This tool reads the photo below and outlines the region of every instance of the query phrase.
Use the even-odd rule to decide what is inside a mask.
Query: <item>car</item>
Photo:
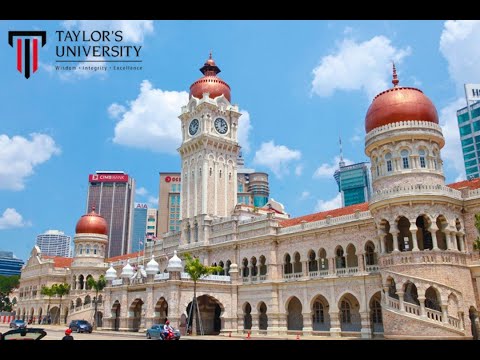
[[[91,324],[88,321],[84,320],[74,320],[69,324],[69,328],[73,331],[71,332],[76,331],[77,333],[84,332],[92,333],[93,328]]]
[[[164,340],[164,324],[154,324],[147,330],[146,335],[147,339],[155,339]],[[179,340],[181,335],[179,330],[171,328],[173,329],[174,336],[175,334],[174,340]]]
[[[15,329],[22,328],[26,328],[27,326],[26,322],[23,320],[13,320],[12,322],[11,320],[9,327]]]
[[[39,340],[46,336],[47,334],[45,330],[41,328],[19,328],[8,331],[2,335],[0,333],[0,340]]]

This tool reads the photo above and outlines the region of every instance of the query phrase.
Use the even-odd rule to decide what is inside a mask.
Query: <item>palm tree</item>
[[[56,284],[55,284],[50,287],[44,285],[41,289],[41,294],[45,296],[48,296],[47,315],[47,319],[51,318],[50,317],[50,305],[51,297],[55,295],[56,295],[56,289],[55,291]]]
[[[98,293],[101,291],[105,288],[107,283],[105,278],[104,275],[100,275],[99,279],[96,281],[91,277],[87,279],[87,283],[88,287],[95,290],[95,303],[94,318],[93,325],[94,329],[96,329],[98,321],[97,317],[97,313]]]
[[[202,264],[198,258],[193,258],[189,253],[185,253],[185,272],[189,275],[191,279],[194,283],[194,293],[191,310],[193,315],[192,318],[192,335],[196,334],[196,323],[195,318],[197,304],[196,297],[196,289],[197,281],[202,278],[209,275],[222,270],[220,266],[206,266]],[[200,324],[202,319],[199,319]],[[193,327],[195,327],[195,331],[194,332]]]
[[[56,284],[55,284],[51,287],[55,286],[55,292],[60,298],[60,307],[59,316],[61,316],[62,298],[69,293],[70,289],[70,285],[66,283],[63,283],[58,285]],[[61,323],[61,318],[60,321]]]
[[[476,227],[478,232],[480,233],[480,213],[476,213],[478,214],[475,214],[475,227]],[[480,237],[477,237],[477,239],[473,241],[473,249],[480,252]]]

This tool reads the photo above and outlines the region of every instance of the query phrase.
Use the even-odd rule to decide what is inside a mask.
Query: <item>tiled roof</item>
[[[297,225],[304,222],[312,222],[325,219],[328,217],[326,216],[337,217],[352,214],[358,211],[368,211],[368,203],[367,202],[358,204],[336,209],[331,210],[303,216],[284,220],[279,222],[282,227],[287,227]]]
[[[480,178],[476,178],[471,180],[466,180],[450,184],[447,185],[447,186],[457,190],[460,190],[466,188],[470,190],[472,190],[480,188]]]
[[[143,250],[137,252],[123,255],[113,257],[105,259],[105,262],[114,262],[128,259],[135,258],[138,256],[142,256],[143,254]]]
[[[59,268],[61,268],[70,267],[73,260],[73,258],[62,257],[56,256],[43,255],[42,258],[43,259],[53,259],[54,261],[54,267]]]

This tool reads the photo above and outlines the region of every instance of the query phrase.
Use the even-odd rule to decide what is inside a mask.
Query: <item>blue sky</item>
[[[443,156],[447,183],[464,179],[464,170],[454,110],[464,105],[463,82],[480,83],[479,22],[473,21],[99,21],[2,21],[0,27],[0,111],[0,249],[13,251],[20,258],[27,259],[37,235],[49,229],[58,229],[73,236],[76,222],[85,211],[88,174],[100,169],[124,170],[137,180],[137,201],[157,203],[159,171],[180,171],[180,162],[175,150],[179,144],[179,121],[176,117],[187,98],[190,84],[201,76],[200,69],[212,49],[214,59],[222,71],[220,75],[232,87],[232,102],[238,104],[244,113],[240,121],[241,141],[247,166],[270,173],[271,197],[283,203],[293,217],[339,206],[336,183],[332,176],[338,160],[338,137],[342,136],[345,158],[354,162],[367,160],[363,150],[364,117],[374,95],[391,86],[391,60],[396,62],[401,85],[420,87],[436,105],[446,140]],[[55,30],[91,30],[123,31],[122,45],[142,46],[143,71],[55,71],[55,46],[59,45]],[[39,50],[39,70],[27,81],[15,68],[15,50],[6,43],[8,30],[47,30],[48,44]]]

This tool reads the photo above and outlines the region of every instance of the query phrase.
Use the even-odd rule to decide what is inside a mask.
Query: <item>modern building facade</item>
[[[260,213],[246,205],[235,204],[237,192],[236,174],[238,108],[231,104],[230,87],[217,76],[220,70],[210,56],[202,69],[203,77],[191,85],[189,102],[182,110],[183,142],[179,149],[182,161],[181,218],[180,231],[166,233],[163,239],[152,244],[142,253],[107,259],[101,258],[102,248],[108,242],[105,222],[93,213],[78,220],[75,237],[76,255],[71,271],[64,278],[73,285],[90,274],[96,278],[103,271],[109,283],[103,293],[103,327],[114,330],[143,331],[168,316],[172,325],[183,331],[188,328],[195,283],[183,271],[185,263],[182,258],[187,251],[205,264],[221,266],[222,271],[196,282],[196,293],[204,334],[251,332],[256,335],[311,335],[401,339],[478,339],[478,309],[480,305],[480,257],[472,243],[478,236],[474,216],[480,212],[480,179],[446,185],[440,152],[445,142],[435,106],[421,90],[410,87],[401,87],[394,69],[393,87],[382,92],[373,99],[365,118],[365,151],[372,165],[372,195],[369,202],[290,219],[279,216],[283,205],[272,201],[270,212]],[[48,280],[36,271],[33,253],[22,275],[20,290]],[[91,294],[80,285],[80,290],[67,298],[78,317],[91,300]],[[21,299],[18,303],[18,314],[45,312],[48,300]],[[111,263],[105,272],[105,262]]]
[[[157,228],[158,214],[158,210],[154,208],[149,208],[147,209],[146,230],[147,240],[156,239],[157,237]]]
[[[89,182],[87,200],[87,212],[94,208],[107,220],[109,231],[109,242],[107,255],[112,257],[128,253],[132,231],[135,185],[135,180],[123,171],[96,171],[96,174],[89,174]]]
[[[180,194],[182,186],[181,181],[181,173],[175,172],[160,172],[158,214],[157,227],[156,231],[159,238],[165,233],[179,231],[180,229]]]
[[[342,207],[363,203],[369,201],[371,191],[369,171],[368,163],[364,162],[350,165],[346,165],[342,160],[334,174],[334,177],[337,183],[342,200]]]
[[[47,230],[46,232],[37,236],[36,244],[41,250],[43,254],[52,256],[71,257],[71,237],[58,230]]]
[[[0,275],[10,276],[13,275],[21,275],[21,269],[24,263],[24,261],[15,257],[13,252],[4,251],[0,251]]]
[[[467,179],[477,178],[480,177],[480,101],[460,109],[457,112],[457,117],[463,154],[463,158],[465,166]]]
[[[147,213],[148,207],[147,203],[135,203],[134,207],[133,224],[133,229],[131,239],[131,243],[130,247],[132,252],[136,252],[143,248],[146,240]]]

